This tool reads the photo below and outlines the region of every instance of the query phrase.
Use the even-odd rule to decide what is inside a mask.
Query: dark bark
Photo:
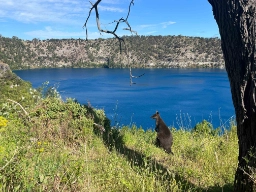
[[[249,167],[256,168],[256,160],[255,156],[256,146],[256,100],[255,96],[256,78],[255,47],[256,18],[255,14],[256,4],[256,0],[208,0],[212,6],[215,19],[218,25],[221,38],[222,48],[224,56],[226,69],[229,79],[231,88],[232,98],[235,109],[237,125],[237,132],[239,143],[238,167],[236,172],[234,184],[234,191],[238,192],[255,191],[256,189],[248,174],[244,172],[250,173]]]

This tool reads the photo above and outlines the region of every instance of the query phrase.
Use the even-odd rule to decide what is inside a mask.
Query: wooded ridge
[[[0,35],[0,61],[9,65],[12,70],[17,69],[50,68],[75,67],[101,67],[118,68],[122,67],[145,68],[192,68],[201,67],[224,68],[224,62],[219,38],[208,38],[181,36],[127,36],[123,37],[125,44],[122,48],[124,51],[120,54],[119,42],[115,38],[103,39],[101,38],[87,41],[83,39],[52,39],[42,40],[35,38],[32,40],[23,40],[16,37],[8,38]]]

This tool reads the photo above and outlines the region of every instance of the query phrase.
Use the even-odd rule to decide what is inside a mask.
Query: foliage
[[[0,115],[4,117],[12,118],[14,116],[18,116],[20,117],[24,115],[24,110],[29,110],[30,107],[34,106],[36,102],[38,102],[41,98],[41,97],[40,93],[36,90],[32,88],[30,83],[22,80],[17,76],[13,73],[10,72],[8,75],[3,78],[0,78],[0,85],[1,83],[0,90]],[[18,102],[22,107],[23,105],[23,109],[17,104]]]
[[[203,135],[201,136],[210,135],[218,135],[219,131],[219,127],[218,129],[214,129],[211,123],[205,120],[204,120],[201,122],[196,124],[196,126],[192,129],[192,133],[193,132],[196,134]]]
[[[57,85],[51,86],[49,86],[49,81],[47,81],[43,83],[42,86],[37,89],[37,91],[41,94],[42,98],[52,97],[55,98],[61,98],[61,97],[58,91],[57,92],[58,87]]]
[[[103,110],[80,104],[75,100],[70,98],[64,101],[56,94],[41,96],[42,91],[33,89],[29,83],[14,78],[12,82],[8,80],[1,89],[4,90],[0,102],[1,109],[0,122],[0,191],[160,191],[231,191],[237,162],[238,151],[237,147],[236,127],[232,125],[221,134],[214,132],[212,127],[208,122],[204,121],[196,125],[195,129],[189,130],[171,128],[174,139],[173,151],[175,155],[169,155],[154,145],[156,132],[136,127],[136,125],[120,127],[110,127],[110,123]],[[7,102],[7,98],[19,102],[21,106],[11,102]],[[27,115],[21,110],[22,106],[28,113]],[[11,86],[17,84],[13,93]],[[25,99],[18,100],[22,95]],[[103,126],[105,131],[98,128]],[[34,99],[33,95],[40,96]]]

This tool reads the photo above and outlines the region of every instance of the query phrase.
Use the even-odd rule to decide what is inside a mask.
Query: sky
[[[92,4],[88,0],[0,0],[0,35],[10,38],[14,36],[24,40],[30,40],[37,38],[41,40],[48,39],[68,39],[70,38],[79,39],[77,38],[86,39],[86,31],[83,27]],[[211,6],[207,0],[134,0],[134,4],[131,9],[128,21],[133,30],[139,35],[178,35],[202,37],[219,37],[219,31],[213,16]],[[100,25],[102,29],[112,31],[115,26],[114,21],[127,17],[130,0],[102,0],[98,7],[100,19]],[[88,39],[105,38],[114,37],[110,34],[100,34],[97,28],[95,13],[94,10],[91,14],[87,24],[88,35]],[[127,27],[126,23],[122,23],[116,33],[120,36],[132,34],[128,31],[122,29]],[[91,0],[93,4],[97,0]]]

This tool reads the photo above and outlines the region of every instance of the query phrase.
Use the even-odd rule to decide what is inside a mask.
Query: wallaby
[[[151,118],[156,120],[156,125],[155,130],[157,133],[157,137],[155,142],[156,146],[161,147],[168,153],[174,154],[173,153],[171,149],[173,142],[173,138],[172,134],[170,130],[166,125],[163,120],[162,120],[158,111],[157,110],[155,114],[151,116]]]

